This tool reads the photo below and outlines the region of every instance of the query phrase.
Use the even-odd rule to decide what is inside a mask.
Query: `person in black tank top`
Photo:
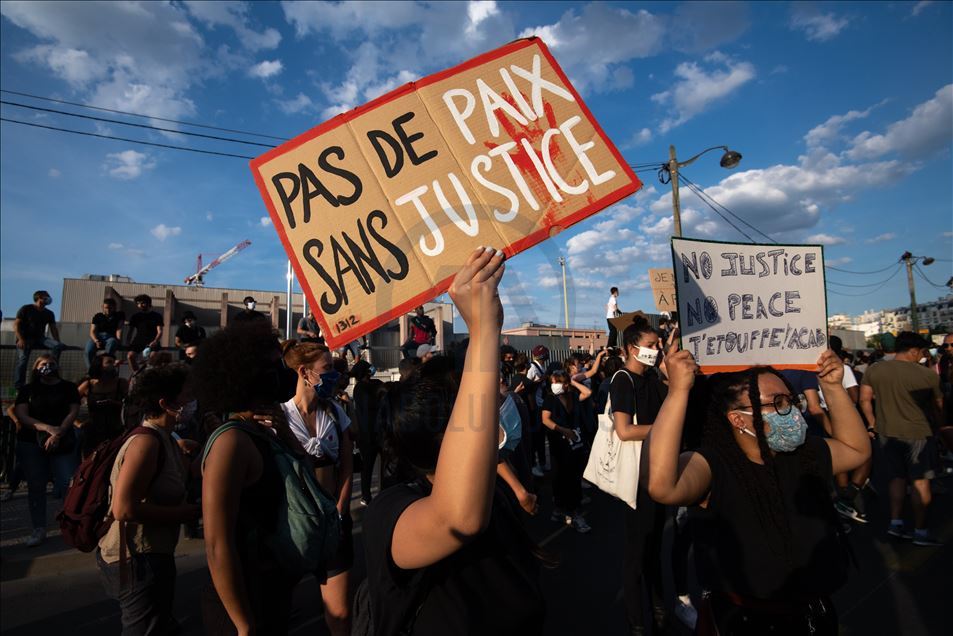
[[[859,416],[842,385],[843,364],[830,350],[818,359],[817,372],[830,408],[833,436],[829,439],[809,437],[792,389],[781,374],[770,367],[755,367],[744,371],[715,375],[706,383],[708,412],[700,449],[679,454],[684,420],[697,367],[689,353],[680,351],[666,357],[670,389],[655,422],[650,440],[649,495],[661,503],[691,506],[699,578],[706,591],[698,616],[699,633],[718,633],[722,636],[772,633],[781,635],[838,634],[838,622],[830,597],[846,578],[846,553],[838,535],[836,514],[828,492],[832,474],[860,466],[870,455],[869,441]]]

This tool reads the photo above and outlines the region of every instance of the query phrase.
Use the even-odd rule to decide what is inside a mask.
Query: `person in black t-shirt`
[[[30,383],[22,387],[17,394],[15,413],[21,426],[17,435],[17,460],[22,464],[28,485],[28,502],[33,531],[26,543],[27,547],[37,546],[45,539],[47,525],[46,487],[52,473],[53,480],[53,496],[64,497],[70,480],[79,463],[78,446],[73,425],[79,410],[80,400],[76,385],[60,378],[56,359],[52,355],[43,354],[35,362]]]
[[[448,291],[469,329],[470,339],[461,381],[457,389],[450,373],[452,363],[441,356],[421,366],[420,377],[389,394],[386,409],[392,414],[386,436],[397,457],[420,476],[414,483],[396,485],[377,496],[367,509],[364,522],[370,616],[376,636],[394,636],[412,631],[416,636],[474,635],[529,636],[541,633],[545,611],[531,542],[523,528],[512,492],[495,477],[500,437],[497,398],[500,378],[498,345],[503,313],[497,290],[503,271],[503,254],[489,248],[472,253]]]
[[[185,360],[187,356],[185,351],[188,346],[193,345],[197,345],[207,337],[205,329],[198,324],[195,314],[191,311],[185,311],[182,317],[183,322],[174,335],[176,347],[180,348],[179,357],[180,360]]]
[[[667,392],[667,388],[660,373],[662,366],[661,342],[658,334],[643,317],[639,317],[623,331],[622,338],[625,354],[625,371],[612,377],[609,390],[614,428],[619,438],[624,441],[641,441],[647,438]],[[625,536],[623,551],[623,595],[628,621],[634,633],[644,630],[643,585],[647,586],[656,628],[661,631],[668,619],[662,595],[662,536],[665,520],[665,507],[652,500],[641,483],[637,493],[636,510],[623,503]]]
[[[146,348],[155,349],[159,346],[164,324],[164,320],[162,315],[152,310],[152,302],[151,297],[145,294],[141,294],[135,297],[135,303],[139,311],[131,316],[129,321],[130,333],[129,350],[127,358],[134,374],[140,369],[139,356]]]
[[[846,578],[846,554],[837,534],[837,516],[828,492],[832,474],[858,468],[870,455],[870,442],[859,414],[842,385],[843,364],[831,350],[818,359],[817,372],[831,414],[832,438],[810,437],[791,385],[772,367],[756,367],[740,372],[715,375],[709,381],[707,404],[709,410],[700,449],[681,453],[682,428],[697,367],[690,353],[679,350],[665,360],[671,387],[654,424],[650,441],[649,494],[664,504],[696,506],[692,511],[699,579],[710,594],[703,599],[712,612],[700,613],[699,622],[709,615],[714,623],[698,626],[707,633],[734,634],[837,635],[838,621],[829,597]]]
[[[581,481],[587,457],[583,433],[585,412],[580,402],[590,399],[591,391],[581,382],[571,380],[569,374],[559,369],[549,375],[551,391],[546,394],[541,410],[541,423],[554,433],[551,437],[551,450],[556,464],[553,483],[554,507],[552,519],[569,525],[579,533],[588,533],[591,529],[580,512],[581,494]]]
[[[59,339],[54,313],[47,308],[52,302],[52,298],[46,290],[38,290],[33,295],[34,303],[22,306],[17,312],[14,326],[17,354],[14,369],[14,388],[19,389],[23,386],[30,355],[34,348],[48,348],[54,360],[58,361],[61,353],[66,347]],[[45,336],[48,327],[50,336]]]
[[[86,344],[85,353],[88,370],[91,366],[98,350],[103,350],[105,354],[114,357],[122,336],[122,329],[125,322],[125,314],[116,308],[116,301],[112,298],[108,298],[103,301],[102,312],[95,314],[91,321],[89,333],[89,340]]]
[[[244,308],[232,320],[233,326],[246,325],[252,323],[269,323],[268,318],[260,312],[256,311],[257,301],[251,296],[246,296],[243,300]]]
[[[315,318],[313,312],[309,310],[306,316],[302,317],[297,326],[297,333],[301,342],[310,342],[318,344],[325,344],[325,340],[322,334],[320,327]]]
[[[353,425],[357,432],[357,444],[361,458],[361,490],[360,501],[362,505],[368,505],[372,499],[371,490],[374,468],[381,450],[381,435],[377,425],[380,405],[385,390],[383,382],[372,377],[376,370],[366,361],[360,360],[351,368],[350,374],[356,381],[353,391],[354,415]]]

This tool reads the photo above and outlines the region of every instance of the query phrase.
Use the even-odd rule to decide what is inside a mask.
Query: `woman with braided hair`
[[[717,633],[723,636],[773,633],[779,635],[838,634],[837,617],[829,597],[846,578],[844,551],[837,534],[837,520],[828,491],[833,474],[857,468],[868,459],[871,448],[861,420],[842,384],[843,365],[831,350],[818,359],[817,372],[831,412],[832,438],[806,437],[806,426],[791,388],[780,373],[771,367],[756,367],[743,371],[712,376],[707,383],[708,411],[702,444],[697,451],[678,454],[689,394],[698,368],[689,352],[679,351],[666,358],[670,388],[649,436],[648,488],[652,499],[665,504],[695,506],[691,512],[695,524],[696,560],[701,582],[706,591],[698,621],[698,634]]]

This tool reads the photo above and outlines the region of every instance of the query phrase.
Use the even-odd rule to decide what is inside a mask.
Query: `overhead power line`
[[[849,274],[862,275],[870,275],[874,274],[881,273],[890,269],[896,265],[896,263],[891,263],[891,264],[881,269],[869,271],[855,271],[843,269],[833,266],[829,265],[825,265],[825,268],[831,270]]]
[[[891,276],[884,280],[872,283],[862,284],[856,284],[844,283],[832,280],[825,278],[825,284],[832,284],[847,287],[861,288],[870,287],[875,287],[885,283],[890,280]]]
[[[927,283],[937,288],[945,288],[948,286],[935,283],[928,278],[925,273],[922,269],[919,264],[915,264],[915,268],[920,277],[924,279]]]
[[[720,208],[737,220],[772,243],[778,242],[770,236],[754,226],[706,193],[703,189],[682,173],[679,173],[680,178],[684,180],[690,187],[694,186],[693,190],[698,196],[704,200],[711,206],[716,206]]]
[[[171,145],[132,139],[109,135],[74,130],[17,120],[4,117],[0,117],[1,121],[50,130],[100,138],[115,140],[143,145],[184,151],[202,154],[245,159],[252,159],[255,157],[235,154]]]
[[[0,100],[0,104],[38,111],[63,115],[90,120],[115,124],[178,134],[195,137],[270,148],[274,148],[274,144],[268,144],[212,135],[166,128],[107,118],[98,117],[54,109],[46,108],[2,100]]]
[[[835,289],[828,289],[829,292],[837,295],[844,296],[855,297],[866,296],[877,292],[889,283],[903,268],[902,264],[896,264],[896,268],[892,275],[878,286],[876,288],[869,291],[857,293],[850,293],[839,291]]]
[[[723,214],[713,205],[706,200],[700,192],[700,189],[691,182],[686,180],[686,184],[692,192],[693,192],[711,209],[729,225],[746,238],[752,243],[756,242],[753,238],[736,225],[727,217]]]
[[[102,107],[81,103],[41,96],[28,93],[4,89],[0,89],[0,92],[46,101],[124,115],[149,119],[208,129],[272,139],[286,142],[288,138],[234,129],[219,127],[203,124],[178,120],[121,110]]]

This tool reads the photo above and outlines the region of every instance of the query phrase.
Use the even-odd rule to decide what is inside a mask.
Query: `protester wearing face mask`
[[[268,318],[260,312],[256,311],[257,303],[254,297],[250,296],[246,296],[243,300],[243,308],[232,320],[232,324],[237,326],[239,325],[253,323],[263,321],[268,323]]]
[[[66,347],[59,339],[54,313],[46,308],[54,302],[47,291],[39,290],[33,294],[33,304],[24,305],[18,310],[14,323],[14,328],[17,352],[14,370],[14,387],[18,390],[23,386],[31,350],[39,348],[49,349],[53,360],[58,361],[61,353]],[[49,336],[45,335],[49,327]]]
[[[187,311],[183,313],[182,324],[176,332],[174,338],[176,347],[179,348],[179,360],[183,361],[187,358],[186,349],[190,346],[197,345],[207,337],[205,329],[199,325],[195,314],[191,311]]]
[[[609,388],[614,429],[621,440],[646,440],[668,390],[659,369],[662,363],[661,341],[658,334],[643,317],[637,317],[623,332],[622,337],[625,354],[625,372],[613,377]],[[665,508],[652,500],[645,491],[644,484],[639,485],[635,510],[624,504],[620,504],[624,515],[625,541],[623,548],[623,595],[628,621],[633,634],[645,634],[643,586],[647,587],[656,629],[662,629],[667,619],[662,593],[661,558],[662,533],[665,521]]]
[[[286,366],[296,372],[298,379],[295,396],[281,405],[292,431],[307,453],[314,457],[318,480],[327,492],[335,499],[340,517],[342,534],[337,553],[327,565],[326,581],[324,571],[318,573],[326,623],[333,636],[346,636],[350,630],[350,609],[348,592],[349,572],[353,565],[354,557],[350,504],[353,469],[353,444],[349,428],[351,421],[343,409],[333,400],[342,376],[333,366],[331,354],[327,346],[290,340],[282,344],[283,358]]]
[[[128,381],[120,377],[116,359],[113,355],[103,354],[94,358],[86,379],[78,387],[80,397],[86,401],[89,416],[88,421],[82,426],[82,455],[86,455],[107,439],[114,439],[123,433],[122,410],[123,404],[128,392]]]
[[[16,455],[18,463],[23,466],[28,486],[28,502],[33,531],[26,543],[27,548],[37,546],[45,539],[47,520],[46,489],[52,473],[54,497],[62,497],[78,464],[77,441],[73,425],[80,407],[80,400],[76,385],[60,378],[57,363],[53,356],[45,354],[36,358],[30,383],[22,387],[17,394],[15,412],[20,425],[17,435]]]
[[[189,368],[179,363],[143,371],[130,398],[145,416],[141,425],[155,433],[138,433],[129,437],[118,452],[110,477],[111,513],[114,520],[99,543],[97,559],[107,593],[120,603],[123,634],[155,634],[175,632],[179,625],[172,615],[176,578],[175,549],[178,541],[180,524],[198,519],[201,512],[200,505],[185,503],[187,468],[186,461],[172,435],[176,423],[194,415],[195,403],[189,383]],[[121,563],[122,553],[128,550],[128,563]],[[123,568],[129,578],[123,583]]]
[[[649,442],[648,491],[654,500],[667,504],[689,506],[695,531],[696,562],[707,611],[699,611],[699,633],[742,634],[837,635],[839,622],[829,597],[846,579],[846,554],[837,536],[837,516],[828,493],[832,475],[858,468],[870,455],[870,443],[859,415],[842,384],[843,364],[832,351],[826,351],[817,361],[817,373],[830,410],[832,433],[829,439],[807,435],[807,425],[797,406],[798,399],[783,375],[769,367],[755,367],[745,371],[714,375],[706,385],[708,412],[701,448],[679,454],[689,398],[697,368],[690,353],[675,352],[666,359],[670,390],[654,423]]]
[[[584,414],[581,403],[591,397],[591,391],[580,382],[572,381],[564,370],[556,370],[549,377],[551,391],[546,397],[541,408],[541,420],[544,426],[554,433],[551,438],[551,450],[555,463],[555,473],[553,482],[554,508],[552,515],[553,520],[565,523],[581,534],[592,530],[581,513],[581,480],[587,457],[585,442],[583,438]]]

